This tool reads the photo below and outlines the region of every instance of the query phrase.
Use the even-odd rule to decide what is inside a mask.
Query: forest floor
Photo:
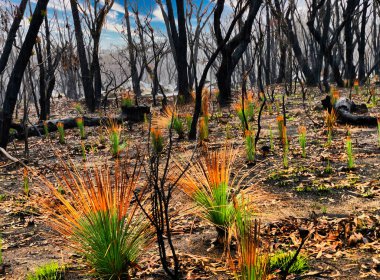
[[[234,136],[228,141],[240,149],[234,170],[248,174],[247,186],[255,190],[255,212],[262,224],[262,238],[271,242],[271,248],[287,250],[296,248],[299,243],[298,227],[304,227],[314,231],[304,246],[303,252],[308,258],[310,268],[300,279],[380,279],[380,152],[376,128],[350,127],[355,159],[355,168],[347,171],[345,141],[348,127],[340,125],[335,126],[332,144],[328,146],[324,125],[324,112],[320,104],[322,95],[311,89],[304,109],[299,95],[286,98],[288,136],[290,140],[289,169],[284,169],[282,163],[282,150],[276,137],[274,150],[265,154],[261,148],[269,143],[269,124],[277,138],[276,108],[281,100],[272,104],[273,114],[265,110],[263,114],[261,138],[257,146],[256,165],[248,165],[245,160],[244,143],[239,121],[232,107],[218,114],[214,101],[211,109],[209,145],[224,145],[227,134]],[[62,237],[54,233],[46,224],[47,216],[39,212],[39,200],[32,197],[42,190],[34,178],[30,178],[30,198],[25,196],[23,190],[23,167],[3,158],[0,162],[0,226],[5,273],[0,275],[0,279],[22,279],[38,266],[53,260],[68,266],[66,279],[91,279],[86,274],[88,270],[79,256],[70,248]],[[221,258],[223,250],[211,245],[215,235],[215,228],[188,211],[192,205],[186,195],[177,191],[172,206],[173,210],[185,213],[173,221],[174,241],[187,279],[234,279],[233,274]],[[14,141],[8,145],[8,151],[12,156],[24,161],[49,178],[61,168],[59,157],[65,160],[69,158],[79,165],[83,165],[79,133],[77,129],[66,130],[66,144],[60,146],[57,133],[51,133],[50,140],[38,137],[29,137],[29,156],[27,160],[24,151],[24,141]],[[142,279],[156,279],[165,278],[161,268],[157,251],[154,245],[140,260],[141,269],[135,277]],[[99,134],[103,132],[98,127],[86,128],[88,137],[84,142],[97,150],[90,155],[91,162],[115,161],[110,154],[109,145],[100,142]],[[128,147],[122,156],[133,155],[135,146],[147,147],[146,124],[134,124],[132,129],[125,127],[123,137],[128,140]],[[61,99],[53,101],[51,118],[74,117],[78,115],[74,102]],[[183,158],[190,156],[194,149],[194,143],[186,140],[174,141],[173,155]],[[298,141],[298,128],[301,124],[307,127],[307,157],[302,159]],[[377,105],[369,105],[369,113],[374,116],[380,116],[380,99]],[[364,103],[368,97],[364,93],[353,98],[355,102]],[[192,112],[191,107],[181,109],[180,112]],[[325,172],[329,161],[332,172]],[[150,104],[148,98],[141,103]],[[118,114],[118,109],[108,110]],[[158,115],[159,107],[153,109]],[[230,127],[226,133],[227,122]]]

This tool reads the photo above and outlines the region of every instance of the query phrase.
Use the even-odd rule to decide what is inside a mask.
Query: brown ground
[[[263,129],[258,147],[257,162],[255,166],[247,166],[245,162],[243,140],[237,117],[225,110],[220,118],[213,114],[210,123],[210,144],[219,145],[225,141],[225,122],[232,125],[230,133],[234,138],[230,140],[236,147],[241,146],[240,155],[235,166],[236,170],[250,173],[244,185],[254,188],[256,214],[262,219],[263,238],[271,242],[273,248],[294,249],[299,241],[297,227],[306,227],[315,231],[307,242],[304,251],[309,257],[311,269],[302,277],[306,279],[380,279],[380,245],[379,241],[380,227],[380,150],[377,144],[377,128],[351,128],[356,166],[355,170],[346,170],[345,145],[346,126],[336,126],[333,143],[330,147],[325,147],[326,139],[323,126],[323,112],[320,107],[321,96],[311,96],[306,104],[309,117],[305,113],[299,98],[288,98],[288,134],[291,138],[289,170],[282,169],[282,149],[275,138],[275,150],[267,155],[262,155],[261,146],[268,145],[269,123],[277,136],[276,111],[275,104],[272,116],[265,111],[262,123]],[[0,279],[22,279],[37,266],[53,260],[70,265],[66,279],[85,279],[87,270],[79,256],[66,246],[62,238],[54,234],[46,225],[46,217],[39,211],[38,202],[24,197],[22,187],[22,166],[3,159],[0,163],[0,195],[6,195],[0,203],[0,229],[3,242],[3,256],[6,274],[0,275]],[[173,223],[176,245],[187,279],[232,279],[233,275],[226,268],[221,258],[223,250],[210,245],[215,235],[214,228],[195,216],[186,212]],[[57,134],[53,133],[51,142],[35,137],[29,139],[30,155],[26,164],[36,168],[48,177],[59,170],[58,160],[52,151],[58,152],[64,159],[68,157],[82,165],[78,130],[66,131],[67,145],[58,145]],[[138,272],[138,277],[144,279],[164,278],[154,246],[144,256],[141,262],[142,271]],[[86,128],[89,137],[85,142],[98,148],[92,160],[97,162],[112,161],[107,145],[99,144],[99,128]],[[145,145],[146,141],[142,135],[143,125],[139,124],[124,133],[130,143],[127,154],[134,155],[134,145]],[[60,101],[54,103],[53,112],[60,118],[76,115],[73,102]],[[307,126],[307,159],[300,157],[297,128],[300,124]],[[183,157],[191,153],[194,145],[185,139],[174,144],[175,155]],[[7,151],[14,157],[25,160],[23,141],[12,141]],[[184,194],[177,192],[172,209],[179,210],[189,209],[191,204]],[[329,158],[333,171],[330,175],[323,173]],[[40,189],[31,177],[31,195]],[[371,115],[379,115],[379,105],[370,108]]]

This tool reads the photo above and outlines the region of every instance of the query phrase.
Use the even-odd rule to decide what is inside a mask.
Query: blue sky
[[[124,0],[116,0],[111,10],[108,15],[106,23],[103,29],[102,36],[102,48],[108,48],[112,46],[125,44],[119,33],[123,29],[124,7]],[[152,24],[155,27],[165,31],[165,27],[163,23],[162,15],[158,6],[154,0],[129,0],[130,5],[137,5],[140,15],[143,16],[149,13],[152,13]],[[48,6],[48,15],[51,16],[56,12],[59,18],[64,18],[64,11],[66,7],[69,20],[71,20],[70,7],[70,0],[50,0]],[[28,26],[28,19],[30,15],[28,7],[27,9],[23,25]],[[19,5],[20,1],[18,0],[11,0],[12,5]],[[30,0],[32,5],[31,4],[33,10],[37,1],[37,0]],[[79,3],[83,3],[83,0],[79,0]],[[132,27],[135,25],[132,21]],[[105,0],[100,0],[101,2]]]
[[[108,14],[106,23],[103,29],[101,44],[103,48],[108,48],[115,46],[126,45],[119,32],[123,29],[124,7],[124,0],[115,0],[112,10]],[[162,16],[160,9],[155,0],[129,0],[130,7],[133,5],[137,5],[141,17],[149,13],[152,13],[152,24],[155,29],[165,33],[166,31]],[[59,17],[63,18],[65,7],[66,7],[69,20],[71,20],[70,0],[49,0],[48,13],[51,17],[55,11]],[[297,0],[297,6],[301,7],[305,7],[305,0]],[[29,8],[25,16],[24,25],[28,26]],[[13,4],[18,5],[21,0],[10,0]],[[203,0],[203,9],[211,0]],[[202,1],[200,0],[192,0],[197,6]],[[32,4],[32,10],[37,0],[30,0]],[[234,2],[237,0],[226,0],[226,5],[229,5],[230,1]],[[85,0],[78,0],[80,4]],[[88,0],[93,4],[94,0]],[[132,21],[132,28],[134,27],[134,23]],[[164,5],[166,0],[162,0]],[[171,1],[175,4],[175,0]],[[176,9],[174,5],[174,12]],[[100,0],[101,2],[106,0]],[[10,2],[6,2],[6,4]]]

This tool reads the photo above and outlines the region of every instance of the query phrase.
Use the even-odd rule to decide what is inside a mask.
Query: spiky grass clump
[[[284,137],[283,139],[284,133],[284,117],[282,115],[278,115],[280,116],[277,116],[276,121],[277,119],[277,124],[278,128],[279,138],[282,144],[284,144]]]
[[[355,93],[358,95],[359,93],[359,80],[357,79],[355,79],[354,84]]]
[[[25,167],[23,171],[23,188],[24,194],[28,197],[30,192],[29,183],[29,173],[27,168]]]
[[[333,137],[333,130],[336,123],[337,117],[336,113],[334,109],[332,109],[329,113],[327,109],[325,112],[325,123],[327,130],[327,144],[328,146],[331,145]]]
[[[296,251],[292,251],[288,252],[278,251],[272,257],[271,255],[269,263],[270,265],[270,270],[273,271],[280,270],[284,270],[295,255]],[[295,261],[291,266],[288,272],[291,274],[300,274],[308,270],[308,261],[306,256],[300,254]]]
[[[126,148],[126,142],[122,142],[121,137],[122,130],[122,126],[118,124],[115,122],[110,122],[110,126],[107,129],[107,130],[111,144],[111,153],[113,157],[119,157],[120,153]]]
[[[187,128],[190,132],[192,122],[192,118],[193,119],[191,114],[186,114],[185,117]]]
[[[43,127],[45,138],[47,139],[49,138],[49,134],[48,123],[47,121],[43,121]]]
[[[282,128],[283,134],[282,138],[283,140],[283,166],[285,169],[288,168],[289,164],[288,153],[289,155],[289,143],[287,135],[287,130],[286,126],[283,126],[283,130]]]
[[[78,114],[83,115],[84,113],[84,111],[80,103],[76,103],[74,106],[74,108],[77,112]]]
[[[354,168],[355,164],[354,162],[354,158],[352,144],[351,134],[350,131],[348,131],[346,141],[346,145],[347,163],[347,168],[350,169]]]
[[[199,128],[199,138],[200,142],[202,142],[208,139],[209,134],[208,121],[208,117],[200,117],[199,120],[199,124],[198,122]]]
[[[152,149],[155,154],[158,154],[162,152],[163,150],[163,138],[161,130],[159,129],[152,128],[150,132],[151,134],[151,139]]]
[[[304,126],[300,126],[298,130],[299,132],[299,143],[301,147],[302,151],[302,157],[305,158],[306,158],[306,127]]]
[[[229,230],[235,218],[236,211],[235,210],[232,194],[234,187],[234,180],[230,180],[231,169],[237,153],[228,147],[226,147],[218,151],[208,152],[194,164],[189,169],[181,179],[178,184],[183,191],[193,200],[198,207],[202,217],[207,220],[215,226],[218,234],[217,242],[224,243],[228,238],[229,234]]]
[[[332,90],[331,98],[331,102],[330,100],[332,106],[334,106],[336,102],[337,102],[340,97],[340,93],[337,89],[333,89],[335,90]]]
[[[42,205],[43,209],[49,216],[48,220],[51,226],[63,236],[67,238],[68,242],[78,253],[84,257],[89,266],[93,268],[94,277],[113,279],[129,279],[130,270],[135,267],[138,258],[149,243],[151,238],[151,231],[148,223],[142,219],[143,215],[139,211],[138,205],[132,203],[138,178],[139,168],[135,167],[131,173],[127,163],[121,164],[117,161],[114,166],[103,165],[98,167],[93,167],[89,169],[79,170],[72,165],[63,165],[64,171],[56,175],[56,182],[64,189],[65,194],[57,190],[56,184],[45,178],[40,178],[43,185],[47,187],[52,195],[59,202],[53,205],[50,200]]]
[[[177,113],[175,108],[172,106],[167,105],[169,106],[165,106],[164,110],[163,115],[160,116],[154,119],[154,126],[158,127],[159,128],[165,128],[174,129],[174,130],[177,134],[179,138],[179,139],[183,139],[185,135],[184,125],[182,121]]]
[[[179,117],[175,117],[174,119],[173,117],[172,126],[174,130],[175,130],[178,135],[178,136],[180,139],[184,138],[185,134],[184,126],[182,121]]]
[[[249,130],[246,130],[245,135],[245,144],[247,161],[251,163],[255,161],[255,145],[254,132]]]
[[[65,136],[64,127],[64,123],[60,122],[57,123],[57,127],[59,134],[59,142],[60,144],[64,144],[65,142]]]
[[[75,120],[80,132],[80,136],[82,140],[86,138],[86,134],[84,126],[84,121],[82,117],[79,117],[75,119]]]
[[[260,228],[259,224],[256,219],[254,221],[250,218],[246,218],[243,216],[237,218],[238,236],[237,241],[238,239],[239,259],[238,261],[239,271],[237,279],[246,280],[263,280],[267,279],[268,273],[268,256],[260,247]]]
[[[52,262],[41,266],[36,269],[34,273],[31,273],[27,275],[26,279],[29,280],[57,280],[64,279],[64,273],[65,267],[61,266],[56,262]]]
[[[129,92],[127,92],[122,94],[121,105],[123,107],[132,107],[134,104],[133,98]]]

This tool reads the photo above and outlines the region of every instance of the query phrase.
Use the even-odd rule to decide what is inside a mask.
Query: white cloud
[[[66,11],[71,11],[70,0],[50,0],[48,4],[48,8],[53,9],[59,11],[63,11],[68,10]],[[37,4],[37,0],[31,0],[31,3]]]
[[[164,19],[161,9],[158,4],[155,7],[154,11],[153,9],[153,17],[152,21],[155,22],[164,22]]]
[[[124,6],[123,6],[120,4],[116,2],[115,1],[112,7],[112,10],[116,11],[116,12],[124,14],[125,10],[124,11]]]

